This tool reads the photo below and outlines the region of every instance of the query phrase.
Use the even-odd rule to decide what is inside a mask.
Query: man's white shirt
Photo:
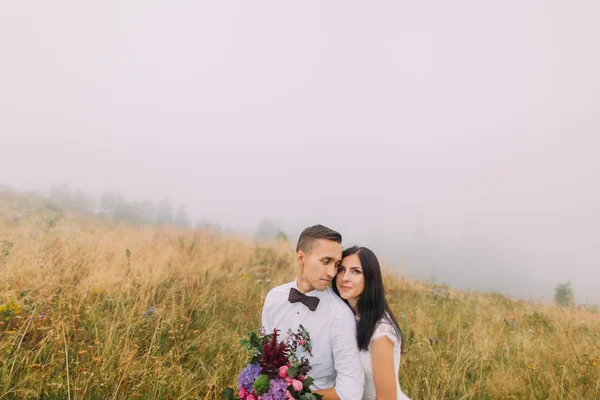
[[[301,325],[310,333],[312,348],[312,358],[300,349],[297,356],[306,356],[310,360],[311,369],[308,375],[315,379],[311,389],[324,389],[334,387],[341,400],[362,400],[364,381],[364,375],[360,362],[356,338],[356,321],[350,308],[329,287],[324,291],[313,291],[305,295],[318,297],[320,301],[316,310],[312,311],[302,303],[289,303],[288,298],[291,288],[299,289],[295,281],[274,288],[267,294],[262,313],[262,324],[267,334],[271,334],[275,328],[279,329],[282,341],[286,338],[289,328],[295,333]]]

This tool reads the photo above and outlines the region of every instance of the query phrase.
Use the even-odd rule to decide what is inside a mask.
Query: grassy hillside
[[[264,247],[237,237],[226,237],[213,232],[132,226],[62,214],[38,197],[4,193],[0,197],[0,399],[22,398],[171,399],[216,399],[224,386],[232,385],[246,358],[238,342],[245,332],[259,326],[262,301],[269,288],[294,278],[293,253],[286,242]],[[500,295],[467,293],[398,278],[387,274],[386,279],[389,301],[404,331],[407,354],[403,357],[400,374],[402,389],[414,399],[506,399],[510,398],[589,399],[600,398],[600,315],[590,311],[547,307],[511,300]]]

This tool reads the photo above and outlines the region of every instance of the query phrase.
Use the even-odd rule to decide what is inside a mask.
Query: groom
[[[359,358],[356,337],[356,323],[352,311],[332,290],[329,286],[336,275],[342,253],[341,238],[339,233],[321,225],[307,227],[300,235],[297,246],[297,265],[295,281],[274,288],[267,294],[262,313],[262,325],[267,333],[272,333],[275,328],[279,329],[284,336],[290,328],[295,333],[301,324],[307,329],[311,337],[313,357],[309,357],[311,368],[309,375],[315,379],[311,390],[324,396],[324,400],[334,399],[349,400],[361,400],[363,393],[364,377]]]

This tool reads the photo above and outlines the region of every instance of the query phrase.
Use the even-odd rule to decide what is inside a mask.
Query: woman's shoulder
[[[396,329],[389,319],[384,316],[377,322],[375,330],[371,339],[371,341],[379,339],[385,337],[389,338],[394,344],[400,344],[400,338]]]
[[[375,332],[383,332],[394,331],[394,327],[393,326],[388,319],[384,317],[379,320],[376,324]]]

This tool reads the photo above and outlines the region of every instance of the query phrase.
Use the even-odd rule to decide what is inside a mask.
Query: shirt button
[[[299,312],[297,312],[297,315],[299,315]]]

